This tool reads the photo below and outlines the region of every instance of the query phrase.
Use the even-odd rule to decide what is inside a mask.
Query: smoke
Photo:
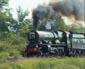
[[[36,30],[38,23],[38,22],[40,19],[47,18],[51,18],[55,16],[59,16],[60,14],[58,13],[61,13],[63,15],[68,16],[66,17],[73,15],[74,16],[76,20],[84,20],[85,18],[85,5],[84,4],[85,0],[50,0],[50,4],[46,6],[40,6],[35,9],[34,8],[33,15],[33,19],[34,23],[33,21],[33,26]]]
[[[58,0],[60,1],[55,0],[51,0],[51,6],[53,6],[53,9],[56,11],[60,11],[62,14],[67,16],[74,15],[77,20],[81,20],[85,19],[85,5],[84,4],[85,0]]]
[[[55,12],[52,7],[53,6],[41,6],[37,7],[37,8],[33,10],[33,27],[36,31],[38,24],[39,20],[41,20],[45,18],[53,18],[51,17],[55,16]]]

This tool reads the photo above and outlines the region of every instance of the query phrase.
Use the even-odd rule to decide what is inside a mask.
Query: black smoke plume
[[[32,15],[33,13],[33,26],[34,30],[36,30],[38,25],[39,20],[41,20],[45,18],[50,18],[54,16],[55,16],[55,12],[52,7],[53,6],[41,6],[37,7],[35,10],[34,8]]]
[[[33,11],[33,29],[36,30],[38,25],[39,19],[35,11]]]
[[[34,29],[36,29],[38,25],[38,21],[41,19],[46,18],[51,18],[55,16],[56,16],[60,15],[57,13],[60,13],[68,17],[69,16],[74,15],[76,20],[84,20],[85,18],[85,5],[84,4],[85,0],[50,0],[50,4],[46,6],[40,6],[35,9],[34,8],[33,15],[33,25]]]

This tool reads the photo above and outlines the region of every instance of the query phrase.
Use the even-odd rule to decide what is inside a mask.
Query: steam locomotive
[[[71,32],[59,30],[55,31],[41,31],[35,30],[37,31],[31,31],[27,34],[29,43],[28,44],[25,49],[24,52],[25,55],[28,56],[36,55],[39,56],[50,56],[48,55],[52,56],[50,55],[59,56],[83,56],[81,55],[85,56],[85,33],[81,33]]]

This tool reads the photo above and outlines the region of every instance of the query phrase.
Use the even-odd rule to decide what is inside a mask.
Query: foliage
[[[69,28],[65,23],[62,18],[58,17],[57,17],[52,28],[55,30],[67,30],[68,32]]]
[[[4,63],[0,65],[0,69],[84,69],[85,65],[84,66],[85,61],[84,58],[35,58],[23,59],[23,58],[17,62],[5,63]],[[44,60],[44,61],[43,62],[43,60]]]
[[[27,17],[29,12],[27,10],[25,11],[22,10],[20,6],[17,11],[18,15],[18,20],[16,25],[15,23],[15,26],[17,30],[16,31],[21,33],[22,34],[28,32],[31,25],[30,26],[31,22],[31,19],[29,19],[25,18]]]
[[[45,26],[48,21],[51,25],[51,29],[54,30],[67,30],[68,31],[69,30],[69,26],[67,26],[61,17],[56,17],[53,19],[45,20],[41,22],[41,25],[40,23],[38,29],[41,30],[46,30]]]
[[[0,12],[0,32],[3,32],[8,31],[8,23],[10,20],[11,19],[9,15],[8,17],[5,12]]]
[[[26,38],[23,37],[16,34],[9,34],[5,39],[1,40],[0,41],[0,54],[1,56],[1,52],[6,52],[9,54],[9,58],[12,57],[12,58],[16,58],[21,57],[22,52],[24,48],[26,45]],[[3,59],[5,58],[4,55],[2,55]],[[3,54],[4,54],[5,53],[3,53]]]
[[[11,15],[10,10],[7,6],[8,2],[8,0],[0,0],[0,32],[4,32],[8,31],[8,27],[10,20],[14,19],[12,17],[12,13]]]
[[[5,6],[8,4],[8,0],[0,0],[0,10],[4,8],[2,7]]]
[[[4,52],[0,52],[0,62],[6,62],[9,57],[10,57],[9,54],[10,53]]]
[[[0,0],[0,6],[1,4],[0,9],[0,52],[1,58],[0,58],[2,62],[6,60],[11,57],[12,58],[16,58],[21,57],[22,52],[24,48],[26,45],[26,34],[25,33],[29,31],[29,23],[30,23],[32,22],[28,19],[26,19],[24,18],[28,15],[28,11],[23,12],[20,8],[18,12],[19,16],[18,14],[19,18],[18,16],[19,20],[18,21],[14,19],[13,19],[12,15],[10,11],[11,11],[11,9],[7,7],[8,0]],[[9,56],[9,57],[6,56],[10,55]]]
[[[82,24],[72,24],[70,27],[70,31],[78,32],[83,33],[85,32],[85,27],[82,26]]]

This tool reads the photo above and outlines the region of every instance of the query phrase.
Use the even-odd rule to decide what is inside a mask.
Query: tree
[[[53,28],[55,30],[69,30],[69,28],[65,23],[61,17],[57,17],[54,23]]]
[[[25,18],[28,16],[29,12],[27,10],[25,11],[24,12],[20,6],[17,11],[17,18],[18,16],[17,20],[11,20],[14,22],[11,22],[10,27],[14,29],[13,30],[17,33],[23,34],[28,32],[29,31],[31,26],[32,26],[32,20],[30,19]]]
[[[67,26],[61,17],[55,17],[51,19],[45,19],[42,23],[41,21],[41,25],[40,23],[38,29],[41,30],[46,30],[45,27],[46,23],[49,22],[51,24],[52,30],[69,30],[69,26]]]
[[[0,10],[2,10],[4,6],[7,6],[9,0],[0,0]]]
[[[9,13],[7,12],[7,4],[8,4],[8,0],[0,0],[0,32],[5,32],[8,31],[8,23],[9,23],[9,21],[11,20],[11,17],[12,17],[11,13],[10,13],[10,16]],[[6,6],[6,7],[5,6]],[[4,7],[5,7],[5,8]],[[9,9],[8,10],[9,10]]]
[[[70,27],[70,31],[76,32],[83,33],[85,32],[85,27],[82,26],[82,24],[72,24]]]

